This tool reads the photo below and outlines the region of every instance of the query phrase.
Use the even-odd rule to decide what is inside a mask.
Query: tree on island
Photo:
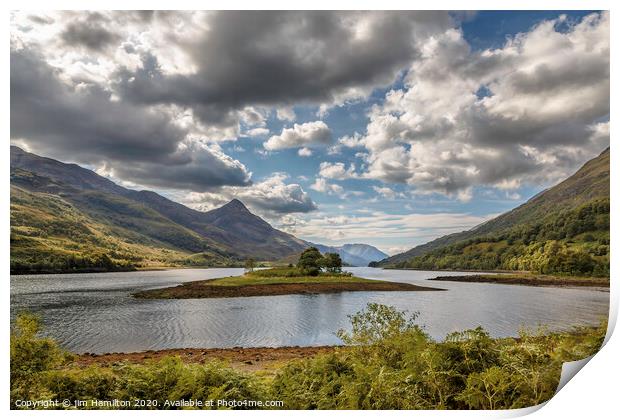
[[[255,260],[252,258],[250,258],[245,261],[245,270],[248,272],[253,272],[255,265]]]
[[[318,275],[323,265],[323,256],[320,252],[316,247],[310,247],[303,251],[297,264],[297,267],[305,273],[309,275]]]
[[[319,274],[320,270],[324,267],[327,272],[334,273],[340,273],[342,270],[342,260],[338,253],[327,253],[323,256],[316,247],[311,247],[303,251],[296,266],[306,274],[314,276]]]
[[[340,273],[342,270],[342,259],[338,253],[326,253],[323,259],[324,260],[323,265],[328,272],[335,273]]]

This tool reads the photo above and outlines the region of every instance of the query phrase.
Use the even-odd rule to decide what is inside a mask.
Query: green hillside
[[[384,260],[374,265],[386,267],[425,269],[519,270],[532,271],[547,274],[557,274],[609,276],[609,268],[610,168],[609,161],[610,153],[608,148],[597,157],[588,162],[575,174],[554,187],[539,194],[521,206],[471,230],[446,236]]]
[[[201,212],[172,201],[151,191],[136,191],[124,188],[88,169],[35,155],[11,146],[11,273],[39,273],[122,270],[167,266],[241,266],[246,258],[261,260],[276,260],[299,252],[306,247],[306,243],[289,234],[275,229],[259,217],[253,214],[237,199],[222,207],[208,212]]]
[[[178,244],[189,243],[195,246],[200,243],[200,238],[180,227],[172,228],[162,221],[143,219],[142,229],[152,229],[162,235],[166,240],[158,241],[151,236],[140,234],[137,230],[110,223],[109,217],[96,218],[79,210],[67,201],[51,194],[31,192],[18,187],[11,186],[11,273],[42,273],[125,270],[164,266],[187,265],[226,265],[232,262],[220,253],[208,250],[200,252],[197,257],[192,252],[172,244],[170,238],[174,238]],[[133,223],[129,217],[127,224],[136,224],[140,217],[136,216]],[[165,237],[167,231],[170,235]]]

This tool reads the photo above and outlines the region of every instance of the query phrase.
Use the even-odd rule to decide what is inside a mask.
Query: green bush
[[[10,367],[11,403],[18,399],[27,400],[36,395],[45,395],[45,391],[38,379],[40,374],[55,368],[61,364],[69,356],[59,348],[52,339],[37,337],[41,327],[41,319],[37,316],[25,313],[17,316],[10,333]]]
[[[605,322],[598,329],[584,328],[567,333],[523,332],[519,338],[493,339],[481,328],[450,334],[441,342],[434,342],[413,321],[415,317],[407,319],[405,314],[385,305],[369,304],[367,309],[351,317],[352,329],[351,333],[339,332],[345,343],[351,346],[328,355],[291,363],[276,375],[273,384],[274,398],[283,400],[286,408],[303,409],[483,409],[520,408],[539,404],[551,398],[557,387],[563,362],[587,357],[600,349],[606,330]]]

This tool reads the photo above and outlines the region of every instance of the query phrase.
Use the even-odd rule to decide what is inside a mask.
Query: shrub
[[[42,392],[41,385],[37,380],[40,373],[54,368],[61,364],[68,355],[63,352],[52,339],[37,337],[41,327],[41,318],[35,315],[23,313],[18,315],[11,330],[10,339],[10,366],[11,400],[12,404],[16,399],[29,400],[32,396]]]
[[[344,342],[351,346],[328,355],[289,364],[276,375],[273,384],[275,398],[284,400],[286,408],[301,409],[323,408],[328,409],[482,409],[519,408],[540,404],[552,397],[558,384],[563,361],[580,359],[597,351],[605,335],[606,326],[552,334],[523,332],[518,339],[493,339],[481,328],[449,334],[443,342],[434,342],[414,322],[415,316],[408,319],[405,314],[385,305],[369,304],[365,310],[351,317],[352,331],[338,333]]]

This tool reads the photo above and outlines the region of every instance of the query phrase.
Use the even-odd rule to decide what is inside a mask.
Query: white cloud
[[[224,153],[217,144],[208,145],[197,142],[187,142],[179,145],[178,149],[169,162],[163,164],[156,162],[133,162],[129,164],[122,162],[113,164],[114,175],[122,179],[131,180],[143,186],[158,187],[170,189],[189,190],[203,192],[217,189],[223,186],[239,186],[251,184],[252,172],[248,170],[244,164]],[[174,164],[174,160],[178,160],[179,164]]]
[[[391,246],[393,247],[388,247],[386,250],[387,254],[391,256],[394,255],[404,252],[412,248],[410,247],[412,246]]]
[[[326,151],[327,154],[331,156],[339,155],[342,151],[342,145],[338,144],[334,144],[334,145],[329,146]]]
[[[334,195],[343,196],[344,191],[343,187],[337,184],[329,184],[325,178],[316,178],[314,183],[309,187],[316,191],[324,193],[330,195]]]
[[[351,136],[344,136],[338,139],[339,144],[343,145],[347,147],[352,148],[363,147],[364,145],[362,141],[363,136],[356,132]]]
[[[471,187],[467,187],[467,188],[460,190],[457,193],[457,199],[463,202],[470,202],[473,197],[473,192]]]
[[[298,149],[298,155],[302,157],[308,157],[312,156],[313,153],[312,150],[306,147],[305,147]]]
[[[341,138],[340,143],[349,147],[364,146],[368,154],[364,158],[368,169],[361,176],[387,182],[408,184],[418,193],[437,192],[466,201],[472,199],[472,187],[478,185],[494,186],[509,191],[525,184],[544,186],[554,183],[569,175],[587,160],[601,152],[609,143],[608,127],[609,105],[609,13],[586,16],[579,24],[572,24],[561,18],[540,23],[527,32],[510,39],[501,48],[476,52],[471,51],[460,30],[450,29],[439,35],[433,35],[420,45],[421,57],[413,62],[405,80],[405,88],[388,92],[382,104],[373,106],[369,114],[370,121],[364,135]],[[568,30],[559,31],[557,25],[568,25]]]
[[[384,198],[391,200],[393,200],[397,198],[403,198],[406,196],[402,193],[399,193],[388,187],[381,187],[373,186],[373,190],[378,193],[378,194]]]
[[[188,193],[181,199],[184,203],[200,210],[208,210],[218,207],[234,198],[239,199],[251,209],[263,216],[270,218],[279,217],[283,214],[296,213],[305,213],[316,210],[317,206],[307,192],[297,183],[287,183],[288,175],[283,173],[274,173],[274,174],[250,186],[244,187],[233,187],[223,188],[216,192],[200,193]]]
[[[290,148],[309,146],[328,145],[332,140],[331,131],[324,121],[316,121],[300,124],[296,124],[291,128],[284,128],[279,136],[272,136],[268,141],[263,144],[266,150],[278,150]]]
[[[248,130],[245,134],[250,137],[264,137],[268,135],[269,135],[270,131],[269,129],[262,127],[259,127]]]
[[[284,121],[293,121],[296,119],[296,115],[292,107],[286,107],[282,108],[278,108],[276,111],[276,115],[279,120]]]
[[[263,127],[266,123],[266,116],[262,112],[258,110],[254,107],[246,107],[240,111],[240,119],[246,124],[253,126],[259,126]]]
[[[236,145],[231,149],[235,152],[244,152],[247,150],[241,146],[237,145]]]
[[[465,213],[445,213],[423,214],[413,212],[408,214],[391,214],[383,212],[371,211],[367,212],[353,211],[343,215],[331,215],[320,212],[304,216],[305,223],[296,225],[296,235],[307,240],[319,242],[323,240],[346,242],[361,242],[379,245],[392,243],[399,246],[399,250],[409,249],[413,246],[426,242],[440,236],[469,229],[496,216],[495,214],[476,216]]]
[[[333,163],[325,162],[321,162],[319,169],[319,175],[324,178],[341,180],[358,178],[359,176],[356,172],[354,164],[350,164],[348,168],[346,168],[344,163],[340,162]]]

